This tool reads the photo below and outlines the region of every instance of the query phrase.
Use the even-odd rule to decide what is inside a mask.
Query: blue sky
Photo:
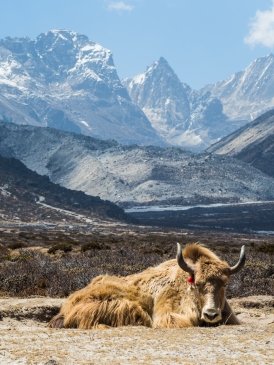
[[[39,34],[50,29],[68,29],[85,34],[91,39],[110,49],[114,55],[114,60],[121,78],[134,75],[143,71],[155,60],[162,56],[166,58],[181,80],[196,88],[201,87],[208,83],[224,79],[231,74],[244,68],[255,58],[269,54],[274,46],[274,2],[270,0],[109,0],[0,0],[0,39],[9,36],[27,36],[34,38]]]

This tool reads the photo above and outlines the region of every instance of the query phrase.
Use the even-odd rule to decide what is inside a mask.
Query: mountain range
[[[0,118],[16,123],[55,128],[87,135],[102,139],[114,139],[123,144],[131,144],[165,146],[175,145],[194,151],[201,151],[252,120],[255,116],[274,107],[274,82],[273,78],[274,56],[270,55],[256,60],[243,71],[236,73],[226,80],[211,85],[207,85],[200,90],[194,90],[188,85],[180,80],[167,61],[162,57],[147,68],[145,72],[130,79],[120,80],[110,51],[80,34],[66,30],[53,30],[40,34],[36,39],[22,38],[7,38],[0,40]]]
[[[131,100],[126,89],[118,77],[111,52],[98,44],[89,40],[86,36],[64,30],[54,30],[41,34],[34,40],[27,38],[7,38],[0,40],[0,115],[6,119],[19,124],[29,124],[39,126],[47,126],[59,129],[90,135],[104,139],[112,138],[122,143],[157,144],[163,143],[142,111]]]
[[[90,137],[48,128],[16,125],[12,123],[0,122],[0,155],[7,157],[13,157],[20,160],[29,168],[42,175],[47,175],[51,181],[70,189],[83,191],[87,194],[109,200],[123,207],[131,207],[137,205],[190,205],[200,203],[239,202],[265,200],[274,200],[274,180],[248,164],[232,157],[221,156],[210,153],[194,154],[175,147],[162,148],[155,146],[125,146],[113,141],[103,141]]]

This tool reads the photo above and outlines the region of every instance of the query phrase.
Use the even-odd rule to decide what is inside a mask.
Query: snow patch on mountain
[[[2,186],[0,186],[0,194],[5,197],[10,197],[11,195],[11,193],[6,189],[8,189],[8,185],[6,184]]]

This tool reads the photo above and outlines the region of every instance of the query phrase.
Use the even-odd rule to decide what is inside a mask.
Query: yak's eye
[[[200,282],[196,283],[195,282],[196,287],[200,290],[202,290],[204,286],[204,284]]]

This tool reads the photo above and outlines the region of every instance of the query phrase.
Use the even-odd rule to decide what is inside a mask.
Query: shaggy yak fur
[[[230,267],[226,262],[221,260],[207,248],[195,243],[187,245],[182,254],[182,247],[178,244],[177,262],[175,259],[164,262],[158,266],[149,268],[142,272],[124,277],[111,276],[105,275],[96,277],[86,287],[71,294],[61,308],[59,313],[49,322],[49,327],[56,328],[77,328],[84,329],[113,327],[131,325],[139,325],[156,328],[178,328],[203,325],[230,324],[240,324],[229,305],[225,297],[225,288],[231,274],[240,270],[245,261],[244,248],[242,248],[240,260],[234,267]]]

